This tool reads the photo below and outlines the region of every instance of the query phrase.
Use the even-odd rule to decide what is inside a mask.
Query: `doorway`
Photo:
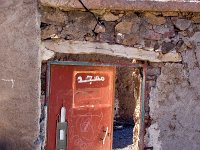
[[[132,60],[124,58],[116,57],[105,55],[96,54],[86,55],[82,54],[78,55],[66,54],[62,54],[58,53],[52,60],[53,61],[79,61],[90,62],[99,64],[128,64],[128,68],[126,65],[122,65],[121,67],[118,66],[116,67],[115,94],[116,92],[114,109],[113,135],[114,133],[113,140],[113,149],[124,149],[128,147],[133,147],[133,143],[139,141],[139,129],[140,123],[139,121],[140,117],[141,116],[137,115],[138,118],[135,118],[135,112],[136,108],[139,115],[140,111],[140,96],[141,76],[141,72],[140,67],[139,69],[136,63],[135,67],[129,67],[129,65],[132,65]],[[44,94],[46,88],[45,83],[47,74],[46,73],[45,68],[47,68],[46,62],[43,62],[42,69],[42,94]],[[117,135],[123,135],[127,137],[123,139],[123,136],[119,136]],[[129,101],[128,99],[125,100],[125,97],[129,97]],[[124,100],[128,103],[124,104],[123,105]],[[138,128],[134,131],[132,131],[135,129],[136,126]],[[135,127],[135,122],[133,120],[137,121]],[[116,141],[117,139],[118,143],[116,144],[115,140]],[[123,78],[127,77],[127,79],[122,80],[124,79]],[[137,133],[133,135],[133,132]],[[132,79],[130,81],[130,78],[134,78]],[[120,91],[119,95],[117,93]]]

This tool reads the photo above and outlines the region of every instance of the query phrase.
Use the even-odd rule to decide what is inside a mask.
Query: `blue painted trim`
[[[48,63],[52,64],[63,65],[73,65],[88,66],[112,66],[114,65],[106,64],[101,64],[89,62],[74,61],[51,61]]]
[[[145,108],[146,92],[146,74],[147,68],[146,64],[144,64],[143,69],[142,83],[141,87],[142,85],[141,90],[141,128],[140,132],[141,130],[140,135],[141,142],[140,149],[143,150],[144,148],[144,142],[145,126],[145,122],[144,124],[145,118]]]
[[[130,64],[126,65],[120,64],[115,64],[99,63],[88,62],[74,61],[49,61],[50,66],[51,64],[62,65],[72,65],[87,66],[114,66],[118,67],[116,66],[123,67],[132,67],[139,68],[139,67],[143,68],[143,64]]]
[[[48,105],[50,90],[50,83],[51,69],[51,64],[49,61],[47,64],[47,73],[46,78],[47,76],[46,83],[47,81],[46,85],[47,83],[46,87],[47,89],[46,92],[46,97],[45,101],[46,99],[45,103],[46,107]]]

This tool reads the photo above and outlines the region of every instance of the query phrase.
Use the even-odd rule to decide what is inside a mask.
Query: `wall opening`
[[[137,135],[133,133],[135,122],[134,123],[135,118],[134,114],[139,100],[140,100],[140,69],[136,68],[132,68],[124,66],[125,67],[117,67],[116,70],[115,94],[114,110],[113,127],[113,149],[117,150],[121,149],[132,148],[133,150],[133,142],[135,138],[138,139]],[[50,60],[61,61],[81,61],[101,63],[128,64],[132,64],[132,60],[124,58],[109,56],[108,55],[94,54],[87,55],[81,54],[76,55],[74,54],[64,54],[58,53]],[[46,126],[45,122],[46,118],[46,107],[44,106],[45,102],[42,101],[42,105],[41,128],[41,133],[41,137],[43,141],[43,148],[45,144]],[[42,67],[42,73],[41,77],[42,83],[42,90],[41,94],[43,95],[43,101],[44,101],[44,97],[46,90],[46,76],[47,62],[43,60]]]
[[[139,73],[139,69],[135,68],[119,67],[117,68],[116,77],[115,100],[115,108],[114,106],[115,111],[113,137],[113,149],[123,149],[129,147],[133,147],[133,139],[134,135],[133,134],[133,130],[135,123],[133,117],[136,106],[136,101],[138,97],[139,93],[139,83],[138,79]]]

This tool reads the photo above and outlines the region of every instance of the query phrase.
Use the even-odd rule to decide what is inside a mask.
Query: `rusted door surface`
[[[59,122],[61,108],[64,106],[66,109],[66,120],[68,125],[66,139],[67,137],[67,150],[112,150],[112,133],[113,111],[115,68],[110,66],[88,66],[66,65],[62,65],[50,64],[50,74],[48,106],[48,112],[47,135],[47,150],[56,150],[56,134],[57,122]]]

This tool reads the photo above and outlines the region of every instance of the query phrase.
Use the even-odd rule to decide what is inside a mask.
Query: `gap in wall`
[[[122,67],[117,67],[116,70],[115,94],[114,111],[114,116],[113,121],[114,119],[113,130],[113,150],[119,150],[133,149],[133,141],[134,137],[133,133],[134,125],[134,117],[133,115],[135,110],[136,104],[136,98],[138,101],[139,95],[140,82],[137,77],[140,76],[140,71],[138,68]],[[99,54],[92,54],[88,55],[84,54],[64,54],[58,53],[50,60],[61,61],[81,61],[90,62],[120,64],[131,64],[133,60],[124,58],[105,55]],[[42,88],[41,94],[45,96],[46,88],[46,75],[47,63],[45,60],[42,64],[42,73],[41,78],[42,84]],[[42,102],[41,128],[41,135],[44,144],[45,142],[45,131],[42,130],[46,130],[45,124],[43,120],[46,120],[45,115],[46,117],[46,112],[44,108],[44,102]]]

